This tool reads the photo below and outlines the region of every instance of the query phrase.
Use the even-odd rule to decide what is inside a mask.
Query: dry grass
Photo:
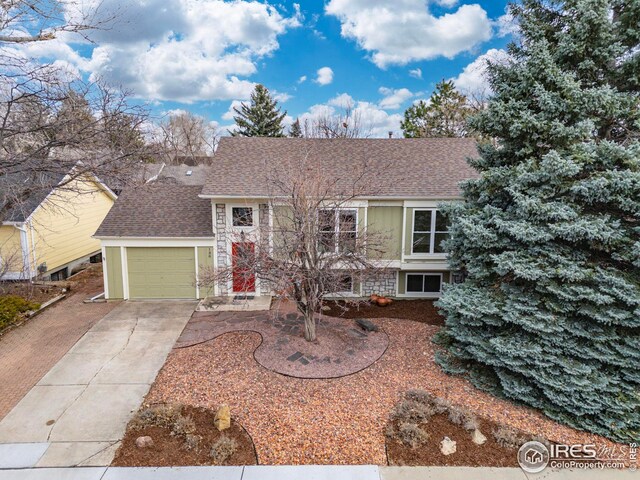
[[[227,459],[231,457],[235,452],[237,448],[237,444],[234,440],[230,438],[225,435],[223,435],[213,444],[210,452],[210,456],[213,461],[215,465],[221,465],[225,463]]]
[[[403,444],[412,448],[416,448],[427,443],[429,436],[427,432],[414,423],[402,423],[398,425],[398,430],[395,437],[400,440]]]

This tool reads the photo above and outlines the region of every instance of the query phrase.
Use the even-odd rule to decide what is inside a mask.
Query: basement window
[[[406,293],[440,293],[442,286],[442,274],[406,273]]]

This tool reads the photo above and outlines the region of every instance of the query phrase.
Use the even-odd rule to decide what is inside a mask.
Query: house
[[[376,293],[398,297],[417,297],[434,298],[439,296],[443,283],[454,281],[439,243],[447,236],[446,226],[436,207],[442,202],[460,199],[460,182],[478,175],[465,159],[478,156],[475,140],[454,138],[422,139],[308,139],[231,137],[222,139],[216,153],[213,169],[204,186],[153,184],[122,194],[96,233],[106,259],[105,280],[107,298],[202,298],[208,294],[229,295],[240,293],[233,281],[215,287],[213,292],[203,292],[195,280],[202,268],[230,265],[235,251],[232,241],[235,234],[270,221],[275,212],[269,205],[269,187],[264,165],[277,168],[288,160],[305,155],[322,165],[327,174],[339,181],[353,175],[353,162],[365,159],[373,173],[384,166],[391,181],[374,195],[355,200],[341,211],[360,227],[388,233],[383,261],[387,272],[384,277],[368,283],[347,282],[352,296],[366,296]],[[257,295],[270,293],[256,281],[251,292]]]
[[[92,236],[109,211],[117,197],[107,186],[96,177],[86,176],[76,178],[61,174],[58,178],[46,180],[42,185],[57,185],[53,188],[38,188],[35,179],[13,175],[10,179],[5,177],[5,182],[28,182],[34,186],[30,195],[17,207],[11,208],[0,226],[0,274],[3,280],[27,280],[35,278],[58,280],[65,279],[76,265],[90,260],[99,261],[101,250],[99,241]]]

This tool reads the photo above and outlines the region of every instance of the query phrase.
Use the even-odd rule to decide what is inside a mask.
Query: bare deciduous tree
[[[349,103],[343,106],[341,110],[335,113],[331,113],[327,112],[311,120],[305,119],[302,126],[302,136],[309,138],[367,138],[372,136],[372,127],[363,121],[361,113],[358,109],[354,108],[353,104]]]
[[[177,158],[182,157],[187,157],[192,160],[196,160],[203,157],[208,157],[212,155],[219,140],[219,133],[216,127],[212,123],[207,121],[203,117],[184,111],[168,115],[166,119],[160,123],[163,149],[168,157],[166,163],[175,163]]]
[[[133,106],[128,102],[129,93],[106,85],[99,81],[85,82],[74,73],[56,64],[44,64],[27,56],[21,45],[49,41],[61,32],[84,35],[90,30],[104,26],[108,21],[105,15],[98,15],[95,7],[84,9],[85,2],[38,0],[9,0],[0,5],[0,221],[29,208],[29,199],[46,195],[55,185],[62,189],[78,189],[76,179],[94,175],[110,182],[127,184],[134,175],[139,162],[148,160],[151,155],[144,141],[144,127],[147,122],[147,110],[142,106]]]
[[[376,184],[377,179],[383,179],[384,175],[373,177],[366,161],[353,165],[350,180],[338,180],[328,173],[318,161],[312,161],[308,155],[297,161],[285,162],[272,171],[265,165],[270,187],[269,199],[258,226],[253,229],[229,236],[235,250],[232,265],[201,271],[200,283],[205,286],[233,284],[251,291],[257,281],[277,293],[281,299],[293,301],[304,318],[304,336],[307,341],[316,341],[316,323],[322,314],[322,306],[327,297],[339,296],[353,289],[357,283],[376,279],[385,274],[385,263],[381,261],[388,239],[388,232],[375,232],[367,229],[353,202],[376,194],[383,185]]]

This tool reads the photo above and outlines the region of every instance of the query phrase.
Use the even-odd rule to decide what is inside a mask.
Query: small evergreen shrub
[[[414,423],[406,422],[399,424],[398,428],[397,437],[403,444],[412,448],[416,448],[427,443],[429,436],[427,432]]]
[[[16,295],[0,296],[0,330],[16,322],[19,318],[21,314],[31,310],[37,310],[40,306],[40,304],[33,302]]]
[[[232,439],[225,435],[222,435],[213,445],[210,452],[210,456],[215,465],[220,465],[224,464],[234,453],[237,449],[237,443]]]

